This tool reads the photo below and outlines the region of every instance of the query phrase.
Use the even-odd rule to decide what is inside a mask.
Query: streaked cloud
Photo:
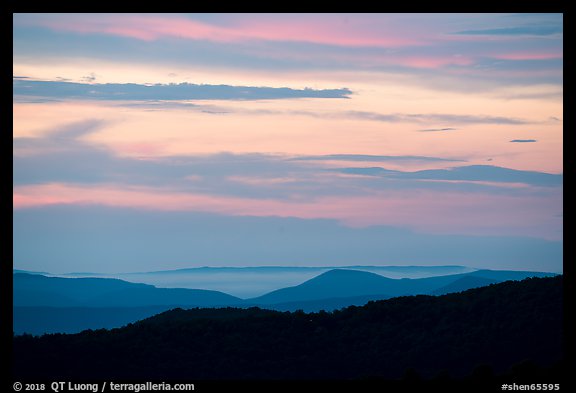
[[[515,143],[533,143],[538,141],[534,139],[515,139],[510,141],[510,142]]]
[[[256,74],[262,71],[276,73],[299,70],[335,71],[340,70],[359,70],[415,77],[419,84],[426,79],[453,78],[453,83],[444,85],[446,89],[471,88],[471,74],[478,83],[473,88],[486,89],[519,80],[517,84],[552,82],[558,84],[562,64],[530,63],[513,65],[517,68],[530,70],[528,76],[505,70],[503,74],[482,72],[487,59],[560,59],[563,51],[561,39],[551,32],[563,30],[561,14],[531,18],[535,21],[511,18],[507,14],[473,15],[427,14],[222,14],[217,17],[200,14],[14,14],[15,38],[19,45],[15,46],[14,58],[25,62],[31,59],[25,55],[25,49],[35,52],[37,58],[51,58],[55,56],[79,60],[97,58],[119,63],[135,61],[164,68],[179,64],[185,70],[216,66],[220,70],[233,68]],[[486,28],[454,32],[452,26],[465,25],[467,20],[472,25]],[[499,37],[521,37],[513,45],[492,39],[497,33]],[[24,38],[28,29],[39,29],[43,32],[32,41]],[[165,74],[178,74],[169,68]],[[542,68],[550,70],[544,74]]]
[[[57,14],[50,17],[40,14],[35,14],[22,18],[18,16],[14,19],[16,24],[41,26],[57,31],[71,32],[85,34],[103,34],[147,41],[151,41],[163,38],[173,38],[191,40],[205,40],[215,42],[234,43],[253,40],[274,41],[298,41],[337,45],[362,46],[380,46],[389,47],[413,44],[417,41],[411,38],[394,35],[373,35],[373,28],[385,31],[389,29],[378,24],[379,19],[359,18],[353,15],[341,16],[334,14],[328,14],[320,20],[305,14],[296,15],[284,14],[252,14],[228,15],[223,17],[228,20],[229,24],[213,23],[207,19],[203,20],[195,19],[193,15],[154,14],[76,14],[73,18]],[[299,16],[296,20],[292,16]]]
[[[508,53],[501,53],[491,56],[496,59],[513,60],[538,60],[559,59],[563,59],[563,54],[561,50],[557,49],[551,50],[542,49],[538,51],[516,51]]]
[[[492,35],[515,36],[546,36],[560,34],[563,32],[562,26],[534,26],[526,25],[528,26],[508,27],[490,29],[470,30],[465,30],[453,33],[453,34],[464,35]]]
[[[500,183],[522,183],[536,186],[553,187],[563,186],[563,176],[560,174],[552,174],[533,171],[524,171],[490,165],[470,165],[468,166],[460,166],[444,169],[425,170],[412,172],[391,171],[380,167],[362,168],[343,168],[338,170],[347,173],[352,173],[365,175],[378,176],[406,179],[433,180],[462,181],[478,181]]]
[[[524,119],[518,118],[501,116],[479,115],[454,114],[444,113],[403,113],[383,114],[371,112],[355,111],[350,111],[345,114],[351,117],[370,120],[395,123],[396,122],[421,123],[439,123],[462,124],[472,123],[479,124],[525,124],[530,122]]]
[[[457,128],[454,128],[449,127],[445,128],[437,128],[423,129],[417,130],[420,132],[435,132],[452,131],[457,130]]]
[[[330,154],[332,155],[309,156],[301,156],[292,158],[291,160],[302,161],[348,161],[371,162],[394,161],[416,161],[439,162],[461,162],[466,160],[446,158],[423,156],[388,156],[384,155],[346,154]]]
[[[327,111],[317,112],[308,110],[249,108],[191,102],[189,101],[219,101],[285,100],[305,98],[350,99],[353,93],[349,88],[316,90],[307,88],[301,89],[262,87],[253,87],[182,84],[163,85],[119,84],[90,84],[50,81],[13,80],[14,101],[28,103],[49,102],[53,100],[93,100],[107,102],[126,107],[160,111],[165,110],[191,110],[216,115],[236,114],[273,116],[278,115],[297,117],[309,117],[321,119],[350,119],[388,123],[429,124],[452,124],[456,125],[475,124],[499,124],[508,125],[531,124],[535,122],[524,118],[476,114],[432,113],[388,113],[350,110],[333,112]],[[454,127],[423,128],[418,132],[437,132],[458,130]]]
[[[495,186],[487,183],[522,183],[540,187],[562,186],[562,175],[531,171],[523,171],[489,165],[456,165],[467,161],[460,158],[402,155],[337,154],[317,155],[299,155],[255,153],[243,154],[222,153],[155,157],[121,156],[106,146],[91,142],[86,138],[102,130],[108,123],[98,119],[93,119],[62,125],[37,137],[21,137],[13,139],[14,163],[13,179],[15,185],[38,184],[124,184],[131,187],[170,189],[175,192],[199,192],[225,196],[288,199],[293,195],[309,200],[328,195],[359,195],[379,192],[382,186],[396,190],[433,188],[440,190],[440,185],[432,186],[422,183],[421,180],[452,181],[483,181],[488,185],[446,184],[443,189],[453,191],[488,191]],[[412,164],[416,163],[441,166],[448,165],[452,168],[415,171],[393,170],[377,166],[371,167],[341,168],[342,163]],[[363,179],[338,177],[337,174],[369,176]]]
[[[562,176],[490,166],[467,166],[444,169],[411,172],[373,168],[327,169],[320,165],[327,161],[373,162],[421,160],[439,164],[459,161],[425,156],[388,156],[341,154],[295,157],[257,153],[242,155],[225,153],[195,156],[179,156],[150,159],[120,157],[103,147],[84,141],[84,137],[98,131],[99,121],[69,125],[44,137],[14,139],[18,149],[35,148],[35,154],[14,155],[14,172],[13,205],[16,210],[54,206],[97,206],[165,212],[206,212],[228,216],[289,217],[308,220],[331,219],[352,227],[369,227],[377,225],[401,225],[432,233],[502,234],[507,233],[540,236],[549,231],[547,215],[558,214],[557,207],[549,201],[561,198]],[[51,138],[64,141],[60,150],[53,152]],[[526,184],[536,188],[511,187],[518,183]],[[342,177],[338,174],[363,176]],[[526,215],[526,209],[535,211]]]
[[[54,81],[38,81],[13,79],[13,93],[16,97],[20,95],[45,98],[105,100],[138,100],[151,101],[172,100],[252,100],[298,98],[348,98],[352,93],[348,88],[316,90],[308,88],[304,89],[240,86],[218,85],[202,85],[186,83],[174,84],[163,84],[145,85],[132,83],[128,84],[92,84]]]
[[[184,211],[207,212],[234,216],[289,217],[304,219],[332,219],[353,227],[367,227],[377,225],[407,226],[422,231],[436,233],[458,233],[504,235],[512,230],[518,235],[541,236],[546,232],[547,226],[558,220],[552,217],[558,213],[558,208],[548,204],[549,197],[536,196],[520,198],[506,195],[468,195],[461,193],[453,193],[425,191],[417,193],[395,192],[388,191],[361,196],[326,196],[302,200],[297,199],[287,200],[233,197],[191,192],[178,192],[168,189],[128,186],[119,186],[111,184],[81,185],[50,183],[14,187],[13,202],[14,209],[22,209],[55,205],[95,205],[161,211]]]

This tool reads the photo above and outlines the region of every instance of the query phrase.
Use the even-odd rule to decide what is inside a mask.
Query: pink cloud
[[[82,33],[99,33],[132,38],[149,41],[165,36],[200,39],[213,38],[219,38],[226,41],[234,39],[229,35],[222,35],[226,30],[221,28],[209,26],[200,22],[190,20],[180,17],[128,14],[83,14],[82,15],[56,16],[41,18],[35,18],[32,23],[55,30]]]
[[[475,195],[462,193],[408,192],[397,191],[367,196],[335,196],[312,199],[294,198],[290,200],[259,199],[177,192],[139,187],[120,188],[114,185],[102,186],[82,186],[53,183],[40,185],[16,186],[13,192],[13,209],[31,208],[57,204],[84,205],[99,205],[167,211],[195,211],[240,216],[262,216],[292,217],[304,219],[332,219],[353,227],[364,227],[376,225],[387,225],[400,226],[431,233],[461,233],[465,234],[547,236],[557,224],[557,206],[561,206],[561,196],[557,197],[559,203],[551,203],[550,197],[517,197],[502,195]]]
[[[373,24],[368,19],[356,18],[344,18],[332,15],[313,16],[305,15],[292,18],[257,18],[241,20],[239,24],[243,33],[255,38],[284,41],[298,41],[347,46],[358,46],[395,47],[418,44],[422,41],[404,34],[397,34],[394,27],[386,28],[385,20],[379,21],[377,32],[372,28]]]
[[[269,16],[264,19],[256,15],[238,15],[230,26],[213,25],[179,16],[169,15],[102,14],[79,15],[40,17],[34,18],[33,24],[50,28],[55,30],[82,33],[101,33],[149,41],[165,37],[205,40],[220,42],[234,42],[252,40],[300,41],[334,45],[355,46],[376,46],[393,47],[417,44],[417,40],[410,37],[381,31],[377,34],[364,28],[357,20],[354,25],[334,17],[288,18]]]

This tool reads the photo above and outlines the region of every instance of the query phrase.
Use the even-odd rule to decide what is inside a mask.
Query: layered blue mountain
[[[157,288],[151,285],[132,283],[115,279],[93,278],[66,278],[48,277],[38,274],[14,273],[13,278],[13,328],[15,333],[41,334],[58,332],[63,333],[73,333],[88,329],[113,328],[123,326],[129,323],[146,318],[176,307],[212,307],[238,305],[243,301],[233,296],[216,291],[187,289]]]
[[[19,334],[24,333],[39,334],[56,332],[73,333],[88,329],[113,328],[125,325],[176,307],[186,308],[257,307],[282,311],[302,310],[307,312],[330,311],[350,306],[361,306],[372,300],[381,300],[394,297],[424,294],[439,295],[456,292],[510,280],[521,280],[528,277],[542,277],[555,275],[550,273],[534,272],[481,270],[464,273],[412,279],[393,279],[372,272],[348,269],[334,269],[322,273],[297,285],[275,290],[256,298],[242,299],[219,291],[177,288],[159,288],[151,285],[106,278],[71,278],[49,277],[39,274],[14,273],[14,333]]]
[[[398,285],[403,286],[399,282],[405,280],[396,280],[387,278],[374,273],[352,270],[338,269],[334,269],[296,286],[280,289],[250,300],[257,304],[274,304],[288,302],[309,301],[333,298],[341,298],[371,295],[378,295],[384,297],[390,297],[392,293],[398,292]]]
[[[250,300],[254,304],[262,307],[283,310],[292,310],[301,309],[305,311],[317,311],[323,309],[327,311],[342,307],[365,304],[368,300],[379,300],[393,297],[426,294],[432,294],[436,295],[461,291],[509,280],[521,280],[528,277],[544,277],[554,275],[549,273],[520,271],[505,271],[479,270],[474,272],[416,279],[391,279],[369,272],[341,269],[334,269],[296,286],[280,289]]]
[[[267,266],[245,267],[198,267],[174,270],[114,274],[70,273],[59,276],[64,277],[73,277],[77,278],[86,277],[115,278],[126,281],[153,285],[157,287],[172,288],[206,289],[224,292],[243,299],[257,297],[280,288],[295,286],[330,270],[338,268],[353,270],[369,271],[390,278],[421,278],[435,276],[464,273],[476,270],[465,266],[447,265],[449,266],[342,266],[338,267],[328,266]]]
[[[175,288],[157,288],[151,285],[126,282],[118,279],[86,278],[71,279],[18,273],[13,275],[14,289],[14,306],[91,307],[119,307],[168,306],[210,307],[239,304],[242,299],[217,291]]]

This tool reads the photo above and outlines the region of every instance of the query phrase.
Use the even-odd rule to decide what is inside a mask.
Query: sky
[[[54,273],[81,272],[113,273],[165,270],[202,266],[462,265],[481,268],[562,272],[563,228],[563,14],[50,14],[13,14],[13,268]]]

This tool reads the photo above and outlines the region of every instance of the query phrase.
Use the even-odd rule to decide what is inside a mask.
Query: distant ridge
[[[173,288],[158,288],[151,285],[134,283],[108,278],[70,278],[48,277],[37,274],[15,273],[13,277],[14,289],[13,327],[16,334],[27,333],[40,334],[50,332],[78,332],[84,329],[94,329],[119,327],[170,308],[213,307],[257,307],[282,311],[332,311],[353,305],[361,306],[372,300],[381,300],[400,296],[419,295],[438,295],[466,290],[508,280],[520,280],[527,277],[542,277],[554,275],[550,273],[482,270],[465,273],[414,279],[391,279],[372,272],[346,269],[333,269],[319,274],[294,286],[271,291],[262,296],[244,299],[215,290]]]
[[[454,273],[454,271],[476,271],[477,269],[461,265],[370,265],[314,266],[269,265],[264,265],[260,266],[202,266],[172,269],[122,273],[106,273],[84,272],[73,272],[58,274],[43,272],[39,272],[17,269],[13,269],[13,273],[22,273],[52,275],[54,276],[85,275],[105,276],[115,274],[147,274],[170,273],[181,273],[201,271],[238,271],[242,270],[249,271],[274,271],[315,270],[331,270],[335,269],[362,270],[370,269],[374,270],[406,272],[415,271],[429,272]]]
[[[355,304],[363,297],[372,300],[386,299],[391,297],[424,294],[440,295],[445,293],[458,292],[469,289],[509,280],[521,280],[528,277],[543,277],[555,275],[550,273],[519,271],[503,271],[481,270],[468,273],[413,279],[393,279],[369,272],[344,269],[334,269],[319,275],[299,285],[273,291],[265,295],[247,300],[251,304],[274,309],[291,307],[306,309],[322,309],[322,299],[326,302],[325,310],[332,310],[331,305],[338,304],[344,306]]]
[[[104,273],[80,272],[53,274],[55,273],[41,273],[44,275],[54,277],[83,278],[114,278],[130,282],[147,284],[162,288],[179,288],[213,290],[223,292],[243,299],[257,297],[278,289],[298,285],[322,273],[336,268],[342,269],[368,271],[390,278],[417,278],[465,273],[477,270],[468,267],[455,265],[433,266],[374,266],[357,264],[349,266],[263,266],[229,267],[225,266],[213,267],[193,267],[181,269],[144,272]]]
[[[13,277],[14,287],[14,306],[91,307],[121,307],[162,306],[166,305],[179,306],[196,306],[211,307],[221,305],[230,305],[240,303],[241,299],[221,292],[215,291],[174,288],[157,288],[152,285],[132,283],[116,279],[94,278],[62,278],[20,273],[15,273]]]
[[[280,289],[259,297],[250,300],[257,304],[270,304],[288,302],[317,300],[328,298],[373,295],[382,295],[389,297],[385,292],[385,286],[394,284],[394,280],[379,275],[374,273],[354,270],[340,269],[335,269],[324,273],[295,287],[286,288]]]
[[[332,270],[336,269],[355,270],[362,270],[369,269],[385,271],[412,271],[416,270],[420,271],[433,272],[437,271],[442,272],[460,270],[471,271],[478,270],[459,265],[436,265],[432,266],[418,265],[356,265],[334,266],[296,266],[282,265],[278,266],[270,265],[262,266],[207,266],[155,271],[136,273],[137,274],[175,273],[182,272],[209,271],[238,271],[242,270],[247,271],[283,271],[306,270]]]

